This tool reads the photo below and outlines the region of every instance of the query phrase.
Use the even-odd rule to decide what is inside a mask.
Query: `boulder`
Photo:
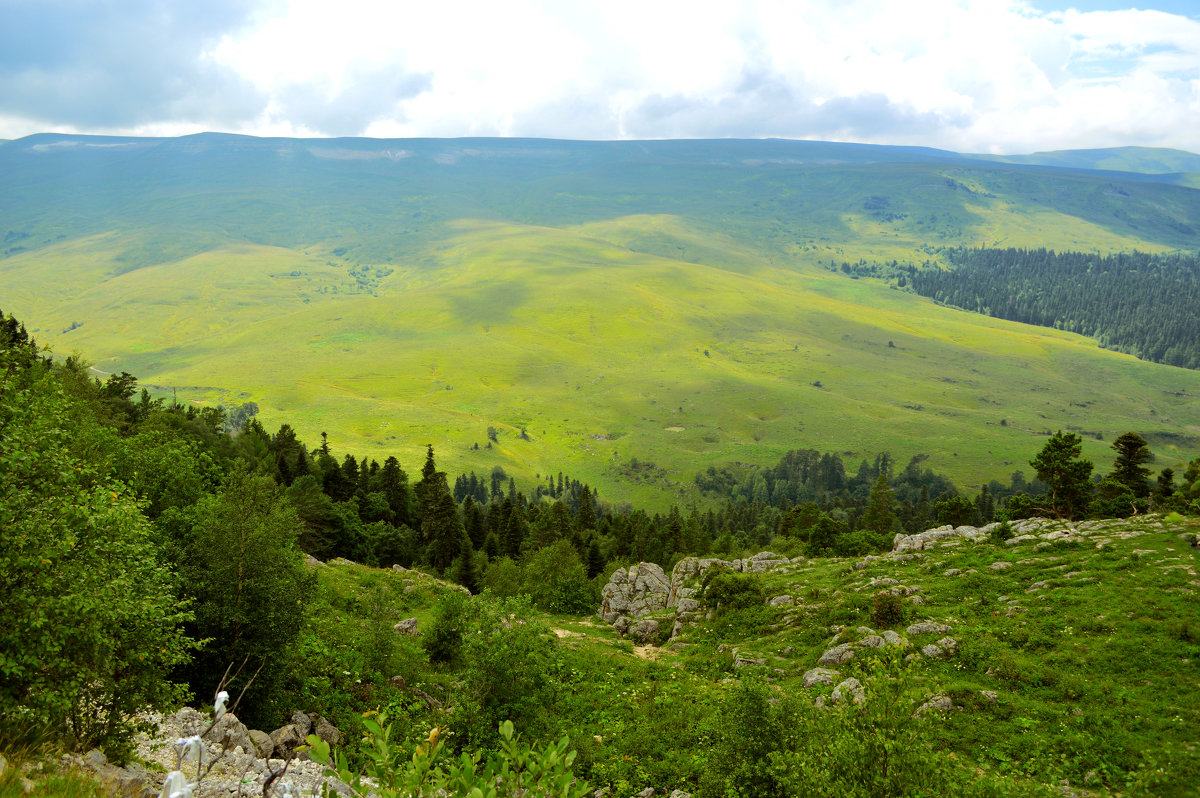
[[[948,625],[931,622],[922,622],[908,626],[906,632],[909,636],[925,634],[939,634],[944,635],[951,632],[952,628]]]
[[[264,759],[269,759],[273,755],[274,749],[274,744],[270,736],[266,733],[259,730],[253,729],[247,731],[247,735],[250,739],[259,758]]]
[[[914,714],[918,716],[928,711],[933,710],[941,712],[947,712],[956,708],[949,696],[942,694],[933,696],[919,707]]]
[[[734,667],[738,669],[749,666],[763,666],[766,664],[766,660],[762,658],[754,658],[739,655],[735,657],[733,663]]]
[[[819,666],[834,666],[841,665],[848,662],[854,658],[855,653],[849,644],[841,644],[824,652],[818,663]]]
[[[652,612],[667,608],[672,585],[661,567],[653,563],[640,563],[627,569],[617,569],[603,589],[601,615],[607,622],[612,623],[620,616],[642,617]]]
[[[245,752],[252,753],[255,749],[252,741],[247,732],[247,728],[231,713],[227,713],[213,724],[212,728],[206,736],[206,741],[220,745],[224,750],[231,751],[239,746]]]
[[[957,650],[958,646],[958,642],[954,639],[950,637],[944,637],[936,641],[936,645],[942,648],[949,654],[954,654]]]
[[[834,677],[839,675],[839,671],[818,667],[806,671],[803,677],[803,686],[806,688],[818,685],[832,684]]]
[[[269,735],[273,748],[272,754],[278,759],[289,761],[295,758],[295,749],[304,743],[306,734],[302,734],[295,724],[288,724],[276,730]]]
[[[774,607],[789,606],[793,606],[795,602],[794,598],[790,595],[779,595],[768,600],[769,605]]]
[[[908,646],[908,641],[897,633],[891,630],[886,630],[881,634],[886,645],[903,648]]]
[[[848,678],[837,685],[834,689],[831,698],[835,704],[847,701],[851,701],[856,704],[861,703],[865,700],[865,691],[860,682],[855,678]]]
[[[636,624],[632,629],[630,634],[637,642],[645,644],[657,640],[660,629],[659,621],[649,619],[643,619]]]
[[[926,657],[932,659],[939,659],[943,657],[945,652],[942,648],[934,644],[929,644],[921,648],[921,653]]]
[[[883,646],[885,642],[881,636],[875,635],[870,635],[859,640],[859,645],[872,648],[878,648]]]
[[[410,617],[398,622],[394,627],[394,631],[404,635],[413,636],[419,635],[418,626],[418,619],[414,617]]]
[[[324,717],[320,717],[313,732],[318,737],[332,747],[337,745],[340,741],[341,735],[338,729]]]

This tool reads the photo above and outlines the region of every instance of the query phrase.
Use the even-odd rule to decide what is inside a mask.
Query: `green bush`
[[[879,628],[891,628],[903,625],[905,621],[904,605],[900,596],[885,592],[875,594],[872,600],[872,624]]]
[[[0,348],[0,640],[0,731],[16,735],[38,728],[74,747],[104,746],[115,759],[127,754],[139,711],[166,708],[181,699],[183,691],[168,679],[171,669],[187,660],[191,643],[181,626],[190,616],[175,596],[172,575],[159,561],[154,532],[129,488],[111,482],[68,453],[68,439],[79,432],[78,421],[67,423],[71,408],[58,380],[39,363],[30,364],[20,347]]]
[[[448,663],[457,660],[461,650],[469,603],[466,595],[458,591],[451,591],[442,597],[434,609],[434,616],[421,641],[432,663]]]
[[[702,586],[701,597],[704,602],[721,613],[763,605],[766,599],[765,592],[760,579],[754,575],[735,572],[723,569],[710,569],[706,574]]]

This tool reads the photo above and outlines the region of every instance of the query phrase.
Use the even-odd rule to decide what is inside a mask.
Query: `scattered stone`
[[[253,729],[247,731],[247,735],[250,739],[254,747],[254,753],[257,753],[258,758],[264,759],[268,759],[272,757],[274,749],[274,744],[270,736],[261,730]]]
[[[669,798],[692,798],[691,794],[678,789],[676,789],[670,794]]]
[[[951,568],[944,571],[943,575],[949,577],[957,576],[961,573],[960,569],[955,568]]]
[[[921,648],[921,653],[926,657],[932,659],[939,659],[943,657],[945,652],[942,648],[934,644],[929,644]]]
[[[651,798],[655,795],[655,791],[653,787],[649,787],[636,794],[635,798]]]
[[[945,650],[948,654],[952,654],[956,653],[958,647],[958,643],[955,639],[948,637],[944,637],[936,641],[936,645]]]
[[[885,642],[883,637],[876,635],[870,635],[859,640],[859,645],[872,648],[878,648],[883,646]]]
[[[413,636],[419,635],[418,624],[418,619],[414,617],[410,617],[398,622],[394,627],[394,631],[404,635]]]
[[[915,716],[919,716],[927,711],[934,710],[941,712],[947,712],[956,708],[949,696],[943,694],[939,694],[933,696],[916,710]]]
[[[766,660],[762,658],[754,658],[739,655],[735,657],[733,665],[738,669],[749,666],[763,666],[766,664]]]
[[[834,677],[839,675],[839,671],[818,667],[806,671],[803,677],[803,686],[806,688],[818,685],[832,684]]]
[[[1006,570],[1012,567],[1012,563],[1005,561],[999,561],[990,565],[988,569],[996,571]]]
[[[769,599],[769,605],[774,607],[789,606],[793,606],[795,602],[794,598],[790,595],[780,595]]]
[[[891,630],[885,630],[882,634],[883,640],[888,645],[903,648],[908,646],[908,641],[897,633]]]
[[[854,658],[855,653],[849,644],[841,644],[824,652],[818,663],[819,666],[832,666],[841,665],[848,662]]]
[[[837,685],[832,692],[831,699],[835,704],[840,703],[846,700],[850,700],[857,704],[862,703],[865,699],[865,691],[858,679],[854,678],[848,678]]]
[[[996,691],[986,690],[981,690],[980,693],[984,700],[990,703],[997,703],[998,699],[998,694]]]
[[[947,634],[952,632],[952,628],[948,625],[931,622],[921,622],[909,626],[906,630],[906,634],[910,636],[924,634]]]

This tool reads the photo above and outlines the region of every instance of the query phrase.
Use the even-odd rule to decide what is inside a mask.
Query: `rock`
[[[295,725],[302,738],[306,737],[312,731],[313,723],[313,718],[300,710],[296,710],[290,715],[289,722]]]
[[[671,591],[671,582],[658,564],[642,562],[627,569],[617,569],[602,590],[601,616],[611,624],[618,616],[623,615],[638,618],[655,611],[666,609]]]
[[[418,626],[418,619],[414,617],[410,617],[403,620],[396,624],[393,628],[398,633],[410,636],[415,636],[419,635]]]
[[[921,653],[926,657],[932,659],[939,659],[944,656],[944,650],[935,644],[929,644],[921,648]]]
[[[957,576],[961,573],[960,569],[955,568],[951,568],[944,571],[943,575],[949,577]]]
[[[769,605],[774,607],[787,606],[793,606],[795,602],[794,598],[789,595],[779,595],[768,600]]]
[[[883,646],[885,642],[883,638],[877,635],[870,635],[859,640],[859,645],[872,648],[878,648]]]
[[[326,567],[324,563],[311,555],[306,555],[306,559],[305,563],[307,567],[313,569]]]
[[[272,752],[274,756],[282,760],[291,761],[295,756],[295,748],[305,743],[305,734],[301,734],[299,730],[295,724],[289,724],[276,730],[269,735],[273,748]]]
[[[919,595],[913,595],[907,600],[911,603],[916,605],[920,605],[926,603],[923,597]]]
[[[622,615],[617,617],[615,621],[613,621],[613,627],[619,634],[624,635],[629,629],[631,622],[630,618]]]
[[[1012,563],[1004,561],[999,561],[990,565],[988,569],[996,571],[1006,570],[1012,567]]]
[[[837,685],[834,689],[831,696],[832,700],[835,704],[850,700],[857,704],[862,703],[865,699],[865,691],[860,682],[855,678],[848,678]]]
[[[940,634],[945,635],[952,631],[951,627],[944,624],[929,622],[922,622],[908,626],[906,632],[909,636],[925,634]]]
[[[248,730],[247,735],[253,744],[259,758],[264,759],[269,759],[272,755],[274,751],[274,744],[270,736],[266,733],[259,730]]]
[[[692,612],[699,609],[702,605],[699,601],[689,598],[679,598],[675,607],[677,614],[682,614]]]
[[[854,658],[855,653],[849,644],[841,644],[824,652],[818,663],[819,666],[832,666],[841,665],[848,662]]]
[[[254,751],[254,745],[247,732],[247,728],[231,713],[227,713],[215,722],[206,736],[206,741],[218,744],[225,750],[230,751],[240,746],[243,751]]]
[[[886,630],[881,634],[886,645],[903,648],[908,646],[908,641],[897,633],[891,630]]]
[[[990,703],[997,703],[998,699],[998,694],[996,691],[986,690],[981,690],[980,694],[983,699]]]
[[[921,705],[914,714],[918,716],[927,711],[934,710],[942,712],[947,712],[956,709],[950,697],[943,694],[931,696],[930,700]]]
[[[324,717],[320,717],[313,733],[332,747],[337,745],[340,741],[340,731]]]
[[[749,666],[763,666],[766,664],[766,660],[762,658],[754,658],[742,656],[739,655],[735,657],[733,664],[735,668],[741,668]]]
[[[392,569],[395,572],[403,572],[409,570],[402,566],[398,564],[393,564]]]
[[[958,642],[954,639],[949,637],[944,637],[936,641],[936,645],[940,647],[950,654],[954,654],[957,650],[958,646]]]
[[[832,684],[835,677],[839,675],[839,671],[818,667],[806,671],[803,677],[803,686],[806,688],[818,685]]]
[[[657,640],[660,628],[659,622],[651,619],[645,619],[638,622],[633,628],[630,635],[637,641],[644,644]]]
[[[87,768],[94,771],[99,771],[105,768],[108,763],[106,756],[100,749],[95,748],[86,753],[83,758],[83,765]]]
[[[676,789],[670,794],[669,798],[692,798],[691,794],[678,789]]]
[[[649,787],[636,794],[636,798],[651,798],[655,795],[655,791],[653,787]]]

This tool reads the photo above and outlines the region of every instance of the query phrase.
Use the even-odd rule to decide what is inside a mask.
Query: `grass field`
[[[792,447],[842,452],[849,463],[887,449],[901,462],[918,453],[964,487],[1024,469],[1047,433],[1061,428],[1085,433],[1085,453],[1106,468],[1112,438],[1130,429],[1149,437],[1163,466],[1200,453],[1200,375],[1109,352],[1078,336],[961,313],[883,284],[828,272],[831,262],[937,260],[936,246],[970,244],[1102,250],[1166,250],[1188,239],[1177,229],[1200,218],[1200,192],[1167,183],[978,163],[880,162],[770,169],[684,160],[685,143],[656,143],[675,159],[639,160],[615,144],[565,149],[564,166],[495,155],[470,168],[412,156],[408,172],[387,172],[375,160],[296,156],[286,170],[246,145],[199,155],[136,151],[124,170],[9,157],[16,142],[0,147],[0,223],[11,244],[0,262],[0,307],[17,315],[60,356],[78,352],[105,372],[128,370],[159,394],[198,404],[257,402],[268,431],[290,422],[311,446],[325,430],[338,453],[398,458],[413,471],[431,443],[443,468],[486,472],[498,465],[522,479],[563,471],[599,487],[603,498],[657,506],[694,500],[692,477],[709,465],[736,462],[767,464]],[[633,458],[659,467],[629,475]],[[487,449],[487,427],[500,430],[498,444]]]

